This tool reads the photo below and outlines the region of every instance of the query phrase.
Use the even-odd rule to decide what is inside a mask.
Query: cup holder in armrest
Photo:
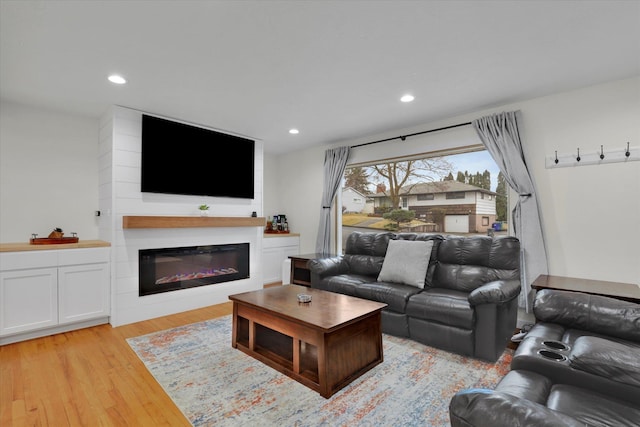
[[[547,359],[548,359],[561,362],[567,360],[567,359],[564,355],[548,350],[540,350],[539,349],[538,354]]]
[[[569,350],[569,346],[559,341],[550,340],[546,340],[541,343],[545,346],[552,349],[564,351]]]

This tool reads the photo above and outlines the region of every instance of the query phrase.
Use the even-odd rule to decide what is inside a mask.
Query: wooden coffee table
[[[386,304],[296,285],[286,285],[228,296],[233,303],[232,347],[240,350],[310,388],[327,398],[370,369],[383,361],[381,322],[381,311]],[[311,303],[298,303],[297,295],[302,293],[312,295]]]

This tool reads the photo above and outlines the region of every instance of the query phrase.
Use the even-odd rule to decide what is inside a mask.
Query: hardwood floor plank
[[[7,345],[0,346],[0,426],[28,426],[183,426],[187,427],[191,425],[153,377],[127,343],[126,339],[158,331],[228,315],[232,313],[232,302],[221,304],[114,328],[109,325],[103,325]]]

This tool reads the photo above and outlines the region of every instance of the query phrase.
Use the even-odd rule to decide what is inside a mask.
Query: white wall
[[[98,120],[10,102],[2,101],[0,105],[0,243],[20,242],[27,243],[33,232],[44,238],[56,227],[62,228],[67,236],[76,231],[82,240],[98,239],[97,219],[94,214],[98,207]]]
[[[280,193],[285,190],[279,187],[278,182],[278,159],[276,155],[264,153],[264,182],[270,184],[265,186],[263,196],[263,208],[264,216],[267,217],[282,213],[286,214],[280,204]]]
[[[625,147],[628,140],[632,146],[640,146],[640,78],[636,77],[536,99],[502,106],[437,122],[340,143],[334,146],[355,144],[469,121],[482,116],[503,111],[521,110],[520,130],[524,152],[538,192],[551,274],[640,284],[640,251],[636,243],[640,240],[640,162],[620,163],[553,169],[545,169],[545,157],[558,153],[573,153],[578,146],[583,150],[597,150],[602,143],[606,150]],[[289,153],[281,157],[278,180],[291,182],[291,190],[281,194],[282,207],[291,213],[301,237],[301,252],[313,252],[317,230],[323,178],[322,167],[325,147]],[[350,163],[370,161],[374,158],[391,158],[411,152],[425,152],[446,148],[458,137],[463,145],[477,144],[470,126],[407,139],[404,143],[390,142],[356,149]]]
[[[279,159],[278,174],[276,185],[282,185],[283,191],[280,195],[280,207],[286,212],[290,230],[300,234],[300,254],[314,253],[320,215],[321,202],[323,187],[323,166],[325,147],[315,147],[310,149],[281,155]],[[273,182],[265,182],[265,187],[273,185]]]

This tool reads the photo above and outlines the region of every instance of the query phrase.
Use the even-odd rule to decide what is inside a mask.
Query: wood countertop
[[[11,252],[30,251],[49,250],[72,249],[86,248],[107,247],[112,246],[109,242],[98,240],[81,240],[76,243],[55,244],[43,245],[36,245],[28,243],[24,243],[20,242],[16,243],[0,243],[0,252]]]

